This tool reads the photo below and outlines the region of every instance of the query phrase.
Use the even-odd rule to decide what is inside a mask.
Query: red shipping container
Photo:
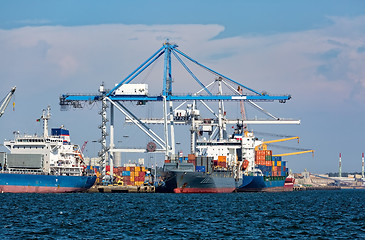
[[[144,177],[145,176],[145,172],[139,172],[139,177]]]
[[[213,164],[214,166],[218,166],[218,160],[213,160]]]
[[[171,160],[165,160],[165,163],[171,163]]]
[[[266,150],[265,153],[265,155],[271,156],[272,155],[272,151],[270,150]]]
[[[133,172],[135,171],[135,167],[130,167],[130,171]]]
[[[192,159],[188,160],[188,163],[194,163],[192,164],[196,165],[196,160],[195,159]]]
[[[110,165],[106,165],[106,171],[110,171]]]

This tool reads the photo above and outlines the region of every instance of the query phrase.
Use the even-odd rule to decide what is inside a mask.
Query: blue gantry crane
[[[99,94],[94,95],[86,94],[82,95],[78,94],[63,94],[60,98],[61,109],[65,110],[70,107],[79,108],[83,107],[83,103],[102,102],[102,109],[100,113],[102,117],[101,132],[102,136],[101,141],[102,149],[99,153],[101,160],[101,169],[104,169],[107,159],[107,152],[112,160],[113,153],[119,151],[127,152],[132,150],[114,148],[114,107],[126,116],[127,121],[136,125],[153,140],[145,149],[133,150],[134,152],[157,151],[164,152],[166,159],[169,158],[175,154],[175,145],[174,124],[186,124],[191,125],[191,152],[195,152],[195,142],[199,131],[206,131],[213,132],[211,127],[215,126],[216,134],[210,134],[219,138],[223,138],[225,134],[225,124],[236,124],[238,119],[232,120],[226,119],[223,102],[228,101],[243,101],[260,110],[271,118],[271,120],[241,120],[245,124],[299,124],[300,120],[288,120],[276,117],[259,106],[254,102],[263,101],[276,101],[283,103],[291,99],[291,95],[280,95],[276,96],[254,90],[204,65],[193,59],[179,49],[177,45],[166,41],[163,46],[124,79],[108,91],[102,83],[99,89]],[[132,82],[161,57],[163,61],[162,91],[158,94],[153,95],[148,93],[148,86],[145,84],[135,84]],[[182,67],[196,83],[200,90],[187,94],[182,94],[173,91],[172,58],[175,62],[180,63]],[[141,119],[137,116],[123,104],[125,102],[135,102],[139,105],[144,105],[150,102],[163,102],[163,117],[160,119]],[[214,75],[214,79],[209,84],[205,84],[204,81],[194,74],[189,64],[197,66]],[[208,121],[200,117],[200,113],[196,106],[197,101],[201,103],[214,115],[214,119]],[[148,127],[148,124],[163,124],[164,128],[164,136],[162,137],[155,133],[152,129]],[[205,102],[207,101],[214,101],[218,102],[218,113],[215,113]],[[107,131],[107,114],[108,102],[110,106],[110,130],[108,135]],[[178,110],[186,102],[191,102],[192,104],[187,105],[187,110]],[[218,85],[218,91],[211,91],[212,85]],[[174,109],[173,102],[184,102]],[[231,91],[229,93],[223,93],[223,86]],[[107,147],[106,139],[109,134],[110,143]]]

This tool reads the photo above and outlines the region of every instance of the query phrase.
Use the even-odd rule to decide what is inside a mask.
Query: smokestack
[[[342,171],[341,158],[341,153],[339,153],[339,177],[342,177]]]

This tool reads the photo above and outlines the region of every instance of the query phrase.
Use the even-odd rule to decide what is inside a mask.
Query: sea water
[[[365,239],[365,190],[337,190],[335,191],[313,191],[270,193],[197,194],[150,194],[98,193],[49,194],[0,194],[1,209],[0,216],[0,239],[7,239],[279,239],[283,238],[306,239]]]

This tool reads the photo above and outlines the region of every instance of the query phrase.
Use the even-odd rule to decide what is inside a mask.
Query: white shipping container
[[[121,86],[115,91],[115,95],[148,95],[148,84],[125,84]]]

